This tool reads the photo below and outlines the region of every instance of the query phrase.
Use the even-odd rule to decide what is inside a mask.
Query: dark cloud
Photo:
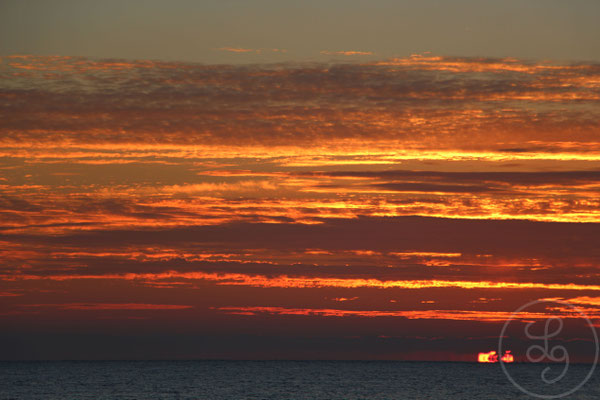
[[[381,183],[379,184],[373,184],[370,186],[385,190],[401,192],[433,192],[456,193],[470,193],[477,194],[475,193],[495,192],[499,190],[497,189],[483,186],[467,185],[461,186],[463,185],[435,184],[413,183]]]
[[[0,209],[3,211],[16,211],[35,212],[40,211],[43,209],[40,205],[34,204],[27,200],[11,196],[7,196],[3,195],[5,196],[0,196]]]
[[[265,249],[302,251],[307,249],[345,250],[366,249],[377,251],[432,251],[445,253],[494,254],[518,257],[533,257],[545,255],[549,257],[600,257],[600,249],[594,241],[588,239],[600,236],[600,224],[583,223],[540,222],[521,220],[475,220],[416,217],[362,217],[355,219],[327,219],[318,224],[229,223],[218,225],[177,227],[169,229],[129,229],[85,231],[60,235],[17,234],[0,234],[0,240],[35,245],[79,247],[93,249],[117,249],[134,245],[155,246],[205,246],[215,249]]]
[[[3,122],[1,131],[4,139],[34,141],[67,141],[73,143],[150,143],[217,144],[236,142],[247,144],[297,144],[332,138],[418,140],[435,137],[437,144],[473,146],[473,135],[478,135],[481,144],[489,143],[489,131],[510,136],[511,141],[546,140],[565,140],[565,132],[581,141],[594,141],[599,128],[597,106],[600,92],[594,83],[600,73],[598,65],[565,65],[547,69],[544,64],[510,63],[495,59],[472,59],[444,58],[426,61],[409,59],[399,63],[343,64],[291,64],[240,66],[145,62],[121,62],[114,60],[65,59],[60,61],[42,57],[6,61],[6,79],[0,87],[0,112]],[[522,148],[504,147],[510,152]]]
[[[435,171],[389,170],[383,171],[335,171],[317,174],[320,175],[334,177],[357,177],[381,179],[389,182],[421,180],[431,182],[438,182],[446,184],[452,182],[467,184],[476,182],[480,183],[514,185],[574,185],[600,182],[600,171],[595,170],[561,171],[512,172],[457,172]],[[306,175],[314,175],[312,172]]]

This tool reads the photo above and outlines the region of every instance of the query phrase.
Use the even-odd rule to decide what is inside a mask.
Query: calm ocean
[[[498,364],[402,362],[351,361],[126,361],[66,362],[0,362],[0,399],[533,399],[513,386]],[[545,385],[539,379],[542,366],[513,364],[508,367],[515,380],[536,393],[557,394],[577,385],[579,379],[586,376],[589,365],[571,365],[567,377],[557,384]],[[587,384],[566,399],[600,399],[600,375],[594,372]]]

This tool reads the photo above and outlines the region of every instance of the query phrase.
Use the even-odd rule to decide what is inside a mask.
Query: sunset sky
[[[517,307],[536,299],[570,300],[600,325],[600,26],[598,1],[426,1],[192,2],[3,1],[0,5],[0,329],[0,359],[389,359],[475,361],[477,352],[495,349],[503,323]],[[567,309],[542,307],[520,318],[521,324],[555,314],[566,318],[565,339],[580,350],[575,359],[588,360],[589,329]],[[519,360],[519,341],[509,342]]]

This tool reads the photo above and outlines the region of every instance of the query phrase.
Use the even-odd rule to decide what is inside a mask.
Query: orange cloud
[[[565,298],[557,297],[540,299],[543,301],[550,301],[548,302],[557,301],[567,302],[575,305],[582,305],[596,307],[600,307],[600,297],[579,296],[581,297],[569,298]]]
[[[574,72],[588,69],[590,67],[583,65],[575,65],[569,66],[546,63],[537,64],[521,62],[517,59],[512,58],[496,59],[474,58],[444,57],[425,54],[413,54],[406,58],[396,58],[389,60],[376,62],[377,65],[396,66],[404,66],[408,67],[428,70],[429,69],[442,70],[454,72],[502,72],[506,71],[533,74],[542,71],[563,71]]]
[[[365,55],[373,55],[373,52],[367,51],[327,51],[323,50],[325,51],[320,51],[320,54],[325,55],[342,55],[346,56]]]
[[[106,280],[120,280],[135,281],[152,284],[156,281],[189,280],[197,280],[214,281],[217,285],[232,286],[247,286],[263,288],[352,288],[411,289],[441,288],[478,289],[524,289],[587,291],[600,291],[600,285],[589,284],[521,282],[445,280],[434,279],[426,280],[384,280],[380,279],[309,277],[281,275],[273,277],[235,273],[217,273],[168,271],[159,273],[136,273],[89,275],[72,275],[66,274],[45,276],[29,274],[7,275],[0,275],[1,278],[7,281],[42,280],[58,281],[99,279]]]
[[[600,260],[595,239],[600,236],[600,108],[600,71],[594,63],[565,64],[499,59],[415,55],[406,58],[355,63],[329,62],[300,64],[210,65],[158,61],[96,60],[78,57],[3,56],[2,73],[8,80],[0,92],[0,294],[3,319],[41,316],[40,327],[56,309],[65,321],[89,313],[92,318],[142,318],[172,310],[216,313],[320,316],[325,317],[499,322],[508,318],[508,305],[542,294],[569,298],[592,316],[599,316]],[[219,50],[249,56],[285,50],[224,47]],[[535,320],[554,313],[570,317],[569,310],[559,307],[525,317]],[[322,54],[344,57],[373,55],[362,51],[326,51]],[[251,301],[232,308],[231,298]],[[198,300],[195,305],[181,304],[181,298]],[[296,291],[307,301],[298,308]],[[87,293],[94,302],[82,302],[81,293]]]
[[[279,52],[284,53],[288,51],[285,49],[272,48],[268,49],[263,48],[257,49],[244,48],[234,47],[221,47],[223,48],[219,48],[219,50],[236,53],[254,53],[259,54],[263,52],[263,51],[274,52]]]
[[[258,49],[241,48],[229,47],[223,47],[218,49],[220,50],[237,53],[249,53],[253,52],[255,53],[259,53],[262,51]]]
[[[248,315],[255,315],[263,313],[269,314],[280,315],[314,316],[331,317],[364,317],[368,318],[391,317],[397,317],[411,319],[427,319],[488,322],[502,322],[506,321],[513,316],[512,312],[494,311],[442,310],[419,310],[397,311],[361,310],[322,309],[296,308],[271,307],[217,307],[214,309],[231,314]],[[519,320],[530,321],[540,319],[545,319],[556,314],[552,313],[540,313],[528,312],[517,315]],[[575,317],[570,314],[560,315],[566,318]]]
[[[24,306],[35,308],[41,307],[39,308],[47,307],[56,308],[64,310],[91,310],[95,311],[100,310],[176,310],[193,308],[193,306],[185,305],[161,304],[128,303],[66,303],[64,304],[28,304]]]

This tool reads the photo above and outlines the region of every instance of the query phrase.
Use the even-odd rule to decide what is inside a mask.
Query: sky
[[[88,0],[33,0],[27,1],[1,0],[0,9],[0,54],[24,53],[28,54],[200,62],[212,64],[299,61],[325,61],[350,58],[362,61],[408,55],[430,51],[438,55],[461,56],[515,57],[525,59],[547,59],[565,61],[600,61],[599,25],[600,3],[595,0],[452,0],[425,0],[417,1],[395,0],[358,1],[319,0],[293,1],[267,0],[243,1],[221,0],[173,0],[167,3],[157,0],[133,1],[106,0],[101,2]],[[338,52],[359,52],[348,57]],[[228,51],[223,49],[249,50],[245,52]]]
[[[143,2],[11,2],[0,2],[0,289],[0,359],[371,359],[475,361],[477,353],[497,349],[499,332],[514,310],[531,301],[570,301],[597,323],[600,313],[600,85],[598,1],[557,2],[551,0],[519,2],[318,2]],[[589,361],[590,329],[569,309],[544,303],[519,316],[507,340],[518,361],[524,358],[523,325],[555,315],[565,319],[565,331],[555,341],[571,345],[575,360]]]

